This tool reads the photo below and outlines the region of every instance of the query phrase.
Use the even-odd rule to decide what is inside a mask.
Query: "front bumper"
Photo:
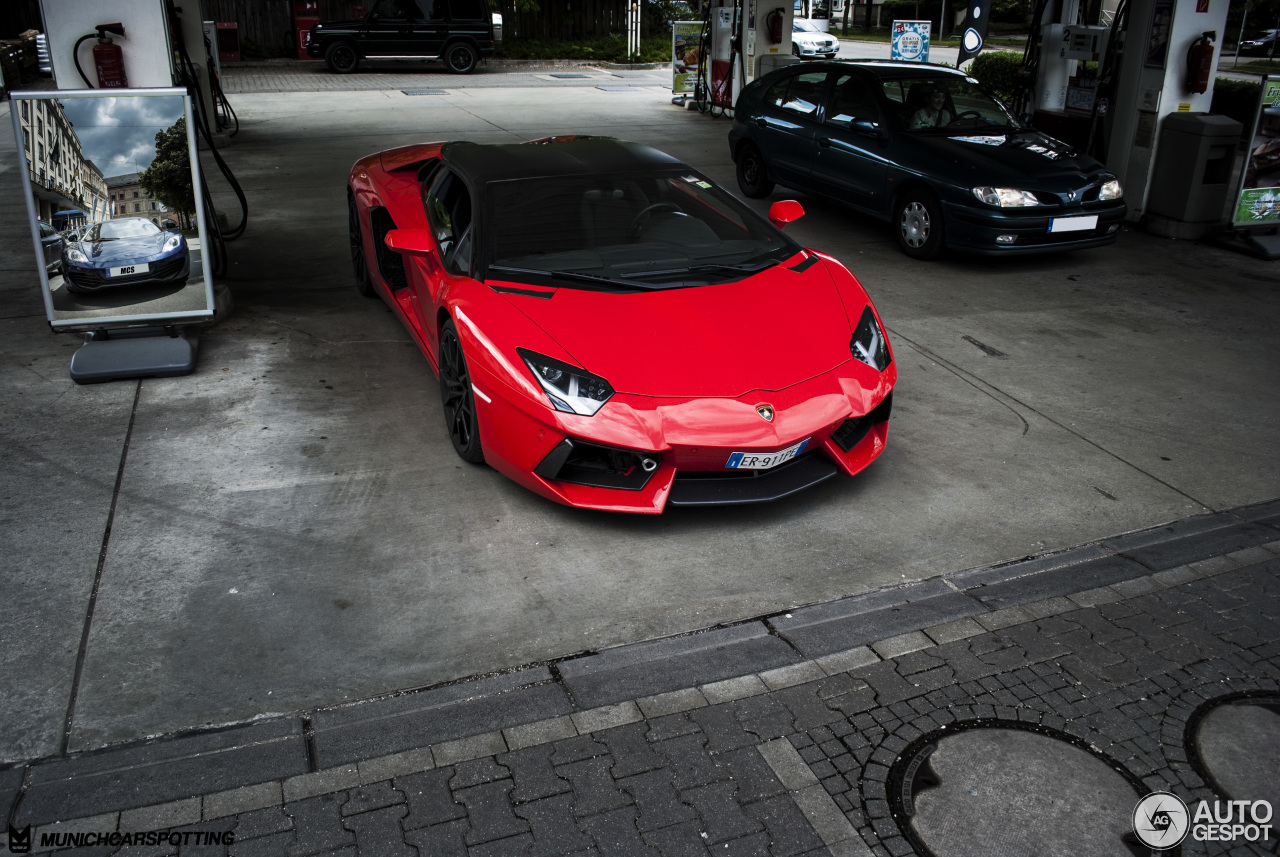
[[[838,44],[833,46],[827,47],[807,46],[797,43],[793,43],[801,57],[813,57],[827,59],[834,59],[838,53],[839,48]]]
[[[1092,203],[1047,213],[1039,208],[1030,210],[981,208],[965,204],[943,203],[947,247],[981,255],[1022,255],[1103,246],[1115,242],[1128,205],[1120,201],[1113,203]],[[1082,231],[1049,232],[1051,220],[1096,215],[1097,223],[1094,228]],[[997,242],[998,236],[1013,236],[1013,243]]]
[[[783,391],[755,391],[734,399],[655,399],[618,393],[594,418],[527,408],[523,399],[503,395],[501,386],[472,372],[485,461],[509,478],[551,500],[580,508],[658,514],[669,505],[724,505],[763,502],[789,495],[840,473],[851,476],[866,468],[885,448],[896,365],[892,364],[881,374],[854,361]],[[798,457],[769,470],[736,470],[725,467],[733,452],[772,453],[808,440]],[[584,477],[582,468],[574,468],[567,447],[618,452],[622,462],[609,478]],[[774,407],[775,419],[767,423],[756,413],[756,405],[767,402]],[[646,460],[656,467],[620,473],[629,463],[639,468]]]
[[[108,278],[106,274],[107,267],[120,267],[121,263],[113,265],[84,265],[65,260],[63,267],[64,279],[73,291],[88,293],[123,287],[168,285],[187,282],[190,272],[190,252],[185,250],[155,259],[137,259],[134,263],[146,263],[149,267],[148,272],[136,275]]]

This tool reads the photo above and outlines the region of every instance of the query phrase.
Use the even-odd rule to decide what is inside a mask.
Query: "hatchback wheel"
[[[769,180],[765,163],[762,155],[758,148],[752,143],[747,143],[740,150],[736,167],[737,180],[740,188],[745,195],[752,198],[762,198],[768,196],[774,188],[774,182]]]
[[[439,351],[439,377],[445,422],[452,443],[459,456],[469,463],[482,463],[484,458],[478,426],[474,394],[463,350],[453,322],[448,320],[441,331]]]
[[[943,245],[943,225],[940,204],[930,192],[915,189],[903,195],[897,204],[895,220],[898,242],[904,253],[913,258],[923,260],[933,259],[941,252]]]
[[[473,46],[465,42],[458,42],[451,45],[446,49],[445,58],[446,65],[449,71],[458,74],[467,74],[475,69],[478,59],[478,53]]]

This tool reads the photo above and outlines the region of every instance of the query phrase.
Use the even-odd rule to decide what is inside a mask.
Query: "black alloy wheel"
[[[443,327],[440,338],[439,358],[439,377],[445,422],[454,448],[461,458],[470,463],[482,463],[484,458],[478,426],[474,395],[463,350],[453,322],[448,320]]]
[[[940,204],[930,191],[916,189],[907,192],[900,198],[895,210],[894,224],[899,245],[906,255],[919,260],[931,260],[939,255],[943,247],[943,224]]]
[[[445,64],[450,72],[458,74],[467,74],[474,70],[478,61],[478,53],[472,45],[466,42],[455,42],[447,47],[445,53]]]
[[[736,167],[737,180],[740,188],[745,195],[751,198],[762,198],[768,196],[774,189],[774,182],[769,180],[765,163],[762,154],[754,144],[748,142],[743,145],[739,152]]]
[[[333,73],[346,74],[354,72],[358,66],[360,58],[354,46],[349,42],[336,42],[328,47],[325,52],[325,61],[328,67]]]
[[[377,297],[376,292],[374,288],[366,261],[359,210],[353,196],[349,193],[349,241],[353,270],[355,276],[357,289],[360,294],[367,297]]]

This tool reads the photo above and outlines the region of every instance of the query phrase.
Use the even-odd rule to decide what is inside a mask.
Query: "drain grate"
[[[447,95],[449,91],[441,89],[408,89],[404,90],[401,90],[404,95],[409,96],[442,95]]]
[[[626,85],[618,85],[599,85],[594,88],[600,90],[610,92],[639,91],[639,90],[636,86]]]
[[[549,76],[558,79],[588,79],[592,77],[592,75],[577,73],[550,73]]]

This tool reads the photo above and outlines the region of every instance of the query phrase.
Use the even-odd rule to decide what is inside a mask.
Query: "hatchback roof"
[[[476,183],[483,184],[499,181],[537,177],[605,174],[685,167],[683,163],[651,147],[602,136],[575,136],[550,138],[517,144],[486,145],[460,141],[446,144],[441,151],[444,161]]]
[[[806,62],[803,67],[808,70],[819,68],[836,68],[853,66],[864,70],[880,78],[917,78],[932,77],[943,74],[964,78],[966,73],[952,67],[929,63],[870,59],[853,59],[812,62]],[[784,69],[795,69],[798,64],[784,65]]]

